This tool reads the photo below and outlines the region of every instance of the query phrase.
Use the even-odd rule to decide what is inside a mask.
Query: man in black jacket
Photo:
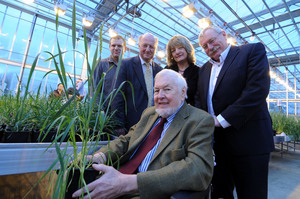
[[[260,43],[237,46],[230,46],[226,40],[226,32],[218,27],[214,26],[210,26],[202,31],[199,36],[199,43],[206,53],[211,59],[199,70],[198,87],[195,102],[196,107],[200,108],[207,111],[213,116],[215,121],[214,144],[214,148],[216,165],[214,169],[212,198],[216,198],[233,199],[233,191],[235,185],[238,198],[247,199],[267,199],[268,171],[268,165],[270,152],[274,150],[273,136],[271,120],[266,103],[270,85],[269,66],[264,46]]]
[[[160,66],[154,62],[152,60],[156,52],[157,47],[158,43],[158,39],[150,33],[143,34],[139,38],[139,54],[138,56],[126,59],[123,60],[121,66],[116,84],[117,89],[121,83],[126,82],[122,89],[126,99],[125,101],[122,94],[118,93],[117,97],[112,104],[112,110],[117,110],[115,115],[116,119],[120,122],[120,128],[116,130],[118,134],[125,134],[129,129],[132,126],[138,122],[141,116],[143,111],[148,107],[153,106],[153,88],[154,78],[157,73],[163,69]]]

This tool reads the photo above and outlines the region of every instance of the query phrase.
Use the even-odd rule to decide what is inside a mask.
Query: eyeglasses
[[[217,34],[218,35],[210,39],[207,43],[202,46],[201,47],[205,50],[209,49],[208,48],[208,44],[211,45],[213,45],[218,37],[222,32],[220,32]]]

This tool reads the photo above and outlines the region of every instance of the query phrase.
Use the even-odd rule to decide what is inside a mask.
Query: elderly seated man
[[[147,198],[151,199],[168,198],[173,194],[181,190],[194,191],[203,191],[207,189],[212,179],[213,167],[213,157],[211,145],[211,139],[214,128],[214,120],[209,114],[201,110],[186,104],[185,100],[187,89],[187,84],[184,78],[178,72],[166,69],[158,73],[155,78],[154,91],[154,102],[155,106],[147,108],[143,113],[139,122],[131,128],[128,134],[113,141],[107,146],[102,148],[89,158],[99,164],[93,164],[93,168],[103,173],[101,177],[87,185],[91,198],[103,198],[107,199],[114,198]],[[105,165],[109,155],[115,163],[114,167]],[[73,197],[81,196],[83,188],[73,193]],[[118,172],[115,168],[118,164],[118,160],[121,166]],[[88,198],[87,194],[84,198]]]

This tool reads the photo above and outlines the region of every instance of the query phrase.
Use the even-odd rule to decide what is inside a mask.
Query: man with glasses
[[[154,107],[147,108],[143,113],[141,118],[138,123],[131,128],[128,134],[112,141],[109,145],[103,147],[92,155],[87,156],[87,160],[93,162],[93,168],[103,173],[100,178],[87,185],[91,198],[120,198],[119,196],[126,195],[121,199],[130,198],[156,199],[169,198],[173,193],[175,198],[195,198],[199,199],[203,198],[207,198],[207,188],[211,181],[213,169],[213,163],[211,143],[211,138],[214,128],[214,122],[212,117],[206,112],[189,105],[184,101],[187,93],[187,84],[182,75],[170,69],[166,69],[158,73],[155,78],[154,91]],[[80,196],[83,189],[80,189],[73,194],[74,199]],[[106,166],[102,163],[112,162],[114,167]],[[115,169],[120,164],[119,172]],[[89,198],[87,195],[83,198]]]
[[[270,152],[274,150],[273,136],[271,120],[268,110],[266,101],[269,91],[270,84],[269,67],[265,49],[262,43],[248,44],[240,46],[232,46],[227,43],[225,31],[214,25],[202,30],[199,36],[199,44],[210,58],[208,62],[203,65],[199,72],[198,86],[195,101],[195,106],[207,111],[214,117],[215,123],[214,140],[213,144],[216,164],[212,184],[212,199],[216,198],[233,199],[233,189],[236,187],[238,198],[247,199],[259,198],[262,199],[267,199],[268,183],[268,167]]]

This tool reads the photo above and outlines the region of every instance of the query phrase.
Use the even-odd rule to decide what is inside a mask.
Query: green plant
[[[111,116],[115,113],[112,111],[103,112],[104,103],[109,108],[112,102],[122,85],[118,88],[112,91],[108,98],[104,99],[103,90],[105,74],[104,73],[98,85],[94,85],[92,77],[96,66],[100,59],[102,42],[102,27],[100,31],[99,41],[91,64],[89,63],[86,32],[83,27],[85,49],[84,53],[78,52],[75,47],[76,37],[76,25],[75,21],[76,8],[74,0],[73,4],[72,25],[72,33],[73,49],[66,52],[62,52],[57,38],[57,45],[58,53],[54,55],[48,51],[49,59],[47,61],[52,60],[55,66],[55,70],[66,91],[68,78],[72,80],[72,86],[75,87],[75,74],[73,79],[65,73],[64,63],[62,58],[64,53],[73,53],[74,61],[75,66],[75,53],[86,54],[88,78],[86,82],[89,87],[87,97],[82,101],[77,101],[75,91],[72,96],[66,95],[66,98],[61,105],[55,101],[45,102],[40,102],[34,105],[34,118],[43,117],[43,123],[40,125],[41,129],[51,129],[55,127],[58,131],[55,140],[50,144],[55,146],[57,158],[52,164],[39,181],[43,179],[50,172],[56,169],[59,164],[59,170],[57,173],[57,179],[53,185],[53,193],[51,198],[64,198],[69,182],[69,177],[74,173],[74,169],[78,169],[80,173],[79,183],[80,187],[87,186],[83,176],[86,169],[90,167],[92,163],[87,160],[87,155],[96,150],[99,144],[101,135],[105,134],[109,129],[113,129],[115,122]],[[66,147],[62,147],[61,142],[68,138]],[[67,153],[67,147],[72,147],[72,153]],[[81,148],[75,143],[79,140],[81,141]],[[118,73],[121,62],[120,58],[118,65],[117,73]],[[55,20],[58,22],[58,15]],[[75,67],[73,73],[76,74]],[[107,164],[112,164],[109,160]],[[97,97],[100,101],[96,102]],[[55,110],[53,113],[53,106]]]
[[[38,57],[36,57],[33,62],[32,66],[30,70],[27,82],[23,96],[21,96],[21,84],[17,87],[17,91],[15,96],[10,93],[10,94],[4,96],[3,99],[3,105],[0,110],[2,119],[6,125],[9,130],[13,132],[18,132],[31,131],[32,129],[32,123],[31,125],[29,117],[30,119],[31,110],[30,108],[33,102],[35,101],[31,99],[33,98],[28,98],[29,93],[28,89],[30,84],[31,78],[35,69],[36,64],[38,59]]]
[[[32,126],[29,117],[31,112],[30,108],[32,101],[27,99],[26,99],[22,101],[14,96],[10,94],[9,95],[3,96],[2,99],[2,105],[0,108],[2,125],[3,123],[7,128],[8,129],[13,132],[21,132],[30,131]]]
[[[300,140],[300,120],[298,117],[294,116],[288,116],[284,114],[281,113],[271,112],[272,121],[273,129],[279,134],[283,132],[294,140]]]

